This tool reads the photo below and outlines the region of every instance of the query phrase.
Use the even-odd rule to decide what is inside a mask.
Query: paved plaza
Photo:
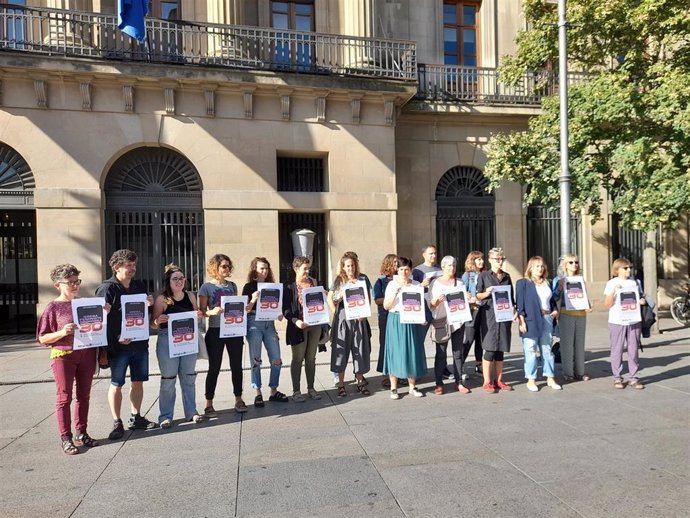
[[[0,515],[4,517],[178,517],[303,517],[372,516],[399,517],[567,517],[688,516],[690,503],[690,330],[662,318],[661,333],[645,339],[641,362],[645,390],[614,390],[609,370],[606,313],[598,312],[588,317],[587,370],[593,380],[567,384],[556,392],[540,381],[540,393],[527,392],[522,375],[522,354],[515,335],[506,363],[507,381],[515,386],[514,392],[488,394],[481,391],[479,378],[471,375],[469,396],[450,391],[435,397],[431,374],[423,380],[424,399],[404,396],[396,402],[380,387],[381,375],[370,372],[371,397],[360,397],[350,382],[347,398],[337,399],[328,366],[329,352],[317,355],[317,388],[325,396],[319,401],[272,403],[254,409],[248,370],[244,377],[245,398],[250,410],[242,416],[234,412],[229,372],[221,372],[215,405],[220,417],[198,424],[176,421],[173,429],[127,432],[121,441],[107,441],[112,422],[106,400],[109,378],[94,379],[88,432],[102,444],[71,458],[61,451],[54,412],[54,388],[47,351],[26,337],[0,340]],[[154,374],[146,384],[143,410],[151,420],[157,420],[159,376]],[[198,361],[197,402],[202,411],[206,361]],[[280,389],[291,395],[289,368],[283,368]],[[151,372],[158,373],[155,347],[151,347]],[[433,367],[433,345],[427,341],[428,366]],[[284,363],[289,364],[289,348],[283,342]],[[180,392],[175,416],[182,416]]]

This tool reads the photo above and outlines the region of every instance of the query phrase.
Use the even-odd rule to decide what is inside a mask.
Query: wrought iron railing
[[[497,68],[491,68],[420,64],[418,68],[418,78],[419,84],[417,98],[452,102],[463,101],[475,103],[500,104],[539,105],[543,97],[558,93],[558,76],[550,71],[525,75],[517,85],[508,85],[501,82]],[[568,75],[569,84],[578,84],[586,80],[587,74],[572,73]]]
[[[146,18],[147,39],[144,44],[138,43],[117,29],[117,15],[42,8],[34,8],[10,4],[0,4],[0,49],[57,55],[229,67],[384,78],[412,81],[417,80],[415,43],[410,41],[357,37],[244,26],[237,26]]]

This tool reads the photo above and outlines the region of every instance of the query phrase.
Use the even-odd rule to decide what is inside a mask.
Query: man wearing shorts
[[[96,291],[96,295],[103,298],[112,306],[107,318],[107,329],[111,375],[111,383],[108,394],[108,401],[114,421],[113,428],[109,436],[109,440],[118,440],[124,436],[124,427],[121,419],[122,391],[128,366],[131,380],[130,396],[131,414],[128,424],[128,429],[149,429],[156,428],[157,424],[140,415],[140,411],[143,398],[143,382],[148,380],[149,366],[148,340],[133,341],[129,339],[120,339],[122,314],[121,295],[146,294],[146,288],[143,282],[134,279],[137,263],[137,255],[129,249],[116,250],[108,262],[114,275],[102,283]],[[149,306],[152,302],[152,297],[148,296]]]

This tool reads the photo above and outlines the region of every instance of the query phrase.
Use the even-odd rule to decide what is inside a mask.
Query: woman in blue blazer
[[[546,377],[548,386],[556,390],[561,390],[561,386],[555,380],[555,365],[554,356],[551,349],[553,323],[558,314],[556,303],[551,286],[547,278],[548,272],[543,258],[534,255],[529,260],[523,279],[517,280],[516,287],[517,308],[519,320],[519,329],[524,351],[524,367],[528,390],[535,392],[539,390],[536,382],[538,367],[538,351],[541,350],[543,373]]]

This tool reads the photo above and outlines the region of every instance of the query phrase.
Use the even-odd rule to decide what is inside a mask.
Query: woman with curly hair
[[[258,283],[275,283],[274,276],[269,261],[264,257],[256,257],[251,261],[247,277],[247,281],[243,288],[242,294],[248,297],[247,314],[247,339],[251,360],[251,374],[252,388],[256,390],[254,405],[258,407],[264,407],[262,392],[261,368],[262,362],[262,341],[267,353],[270,364],[269,386],[270,390],[269,402],[288,402],[288,397],[278,390],[279,381],[282,363],[280,352],[279,338],[273,321],[256,321],[255,306],[259,298]],[[282,314],[277,320],[282,320]]]
[[[74,333],[78,327],[72,317],[72,302],[79,294],[81,282],[79,278],[80,271],[73,264],[61,264],[52,269],[50,276],[54,286],[59,294],[56,299],[48,303],[37,324],[37,340],[40,344],[51,348],[51,365],[57,389],[55,408],[63,452],[68,455],[80,454],[78,446],[93,447],[99,443],[87,434],[89,405],[92,380],[95,372],[97,348],[73,349]],[[72,417],[70,407],[76,380],[75,425],[77,436],[73,436],[71,426]]]
[[[221,301],[222,296],[237,296],[238,292],[236,284],[229,280],[233,270],[233,263],[226,254],[216,254],[208,261],[207,270],[210,280],[202,285],[199,291],[199,308],[208,319],[208,329],[205,337],[209,360],[209,367],[206,379],[205,388],[206,406],[204,412],[206,417],[218,417],[213,405],[214,396],[223,356],[223,350],[227,349],[232,378],[233,391],[235,396],[235,411],[239,413],[247,412],[247,407],[242,398],[243,373],[242,368],[242,357],[244,341],[242,337],[219,338],[220,316],[222,312]]]
[[[378,360],[377,365],[377,371],[382,373],[385,354],[385,346],[386,326],[389,312],[383,306],[384,298],[387,285],[392,280],[398,269],[398,258],[396,254],[387,254],[383,259],[380,270],[380,275],[374,285],[373,291],[374,301],[378,307],[379,346]],[[390,388],[390,381],[388,377],[384,377],[381,385],[385,388]]]
[[[482,313],[476,297],[477,291],[476,287],[479,274],[484,271],[484,254],[480,251],[471,251],[467,256],[464,267],[465,271],[462,276],[461,280],[466,287],[468,292],[471,309],[472,321],[465,323],[465,336],[463,346],[463,365],[467,358],[471,347],[474,343],[475,369],[475,373],[482,374],[482,358],[481,321]]]
[[[159,407],[160,411],[159,424],[161,428],[166,429],[172,427],[176,395],[176,379],[179,375],[185,419],[197,423],[203,420],[202,416],[198,414],[196,406],[196,366],[197,354],[192,354],[171,358],[170,354],[168,332],[168,322],[170,314],[195,311],[199,320],[204,316],[198,309],[196,296],[186,290],[186,278],[184,273],[176,264],[170,264],[165,266],[164,275],[164,286],[162,292],[155,300],[152,317],[154,326],[158,326],[158,332],[156,350],[160,370],[161,378],[159,397]]]

